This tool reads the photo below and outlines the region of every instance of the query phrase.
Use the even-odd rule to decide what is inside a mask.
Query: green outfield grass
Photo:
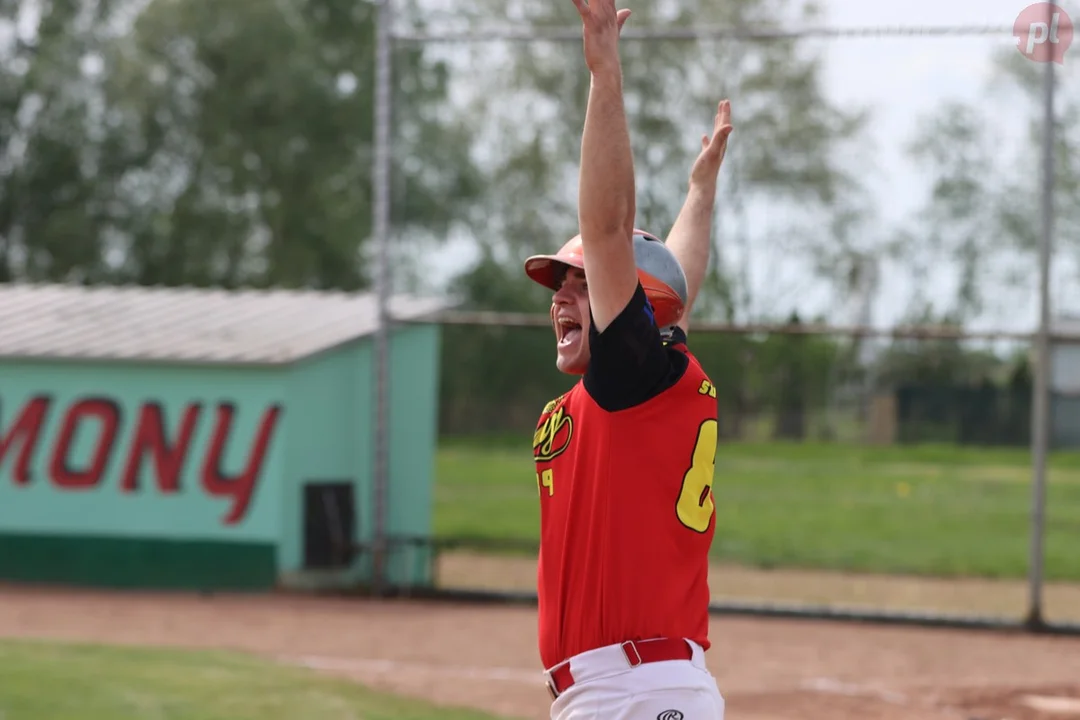
[[[305,670],[284,667],[237,654],[0,641],[0,717],[4,720],[203,720],[366,720],[495,720],[493,715],[438,707],[367,690],[358,685]]]
[[[767,444],[723,444],[718,451],[715,493],[718,521],[714,550],[715,558],[763,567],[787,566],[947,576],[1023,577],[1027,572],[1031,494],[1030,457],[1024,449],[989,449],[930,446],[885,448],[819,444]],[[438,536],[536,539],[538,519],[537,491],[528,438],[444,439],[438,453],[435,495],[435,531]],[[1045,570],[1049,579],[1080,580],[1080,453],[1056,453],[1052,458],[1049,479]]]

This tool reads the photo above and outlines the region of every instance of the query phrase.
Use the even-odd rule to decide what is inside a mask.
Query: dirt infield
[[[0,588],[0,636],[67,639],[125,644],[223,648],[246,651],[343,675],[373,686],[440,702],[471,706],[519,718],[545,718],[549,700],[540,682],[535,645],[535,613],[532,609],[318,598],[180,595]],[[728,720],[834,720],[876,718],[883,720],[1080,720],[1080,639],[839,624],[825,622],[723,618],[713,621],[709,663],[728,702]]]

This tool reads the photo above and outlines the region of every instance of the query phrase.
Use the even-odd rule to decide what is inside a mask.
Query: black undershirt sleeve
[[[592,323],[589,335],[591,358],[584,379],[584,387],[601,408],[610,412],[628,409],[643,403],[674,385],[685,372],[688,361],[686,355],[671,347],[671,343],[685,343],[685,335],[676,327],[674,337],[666,343],[654,321],[653,311],[640,284],[624,309],[601,334]]]

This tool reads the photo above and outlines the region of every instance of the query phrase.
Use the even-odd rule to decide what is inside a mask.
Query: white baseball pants
[[[551,720],[699,720],[724,720],[725,703],[716,681],[706,667],[703,649],[691,641],[692,659],[647,663],[631,667],[621,646],[617,644],[595,649],[572,657],[569,662],[575,683],[553,701],[550,714]]]

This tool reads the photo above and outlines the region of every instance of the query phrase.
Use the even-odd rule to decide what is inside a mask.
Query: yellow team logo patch
[[[546,413],[550,412],[542,421],[535,432],[533,441],[534,459],[538,462],[551,460],[566,451],[570,444],[573,433],[573,419],[566,411],[565,407],[559,407],[553,411],[548,410],[558,401],[554,401],[545,408]]]

